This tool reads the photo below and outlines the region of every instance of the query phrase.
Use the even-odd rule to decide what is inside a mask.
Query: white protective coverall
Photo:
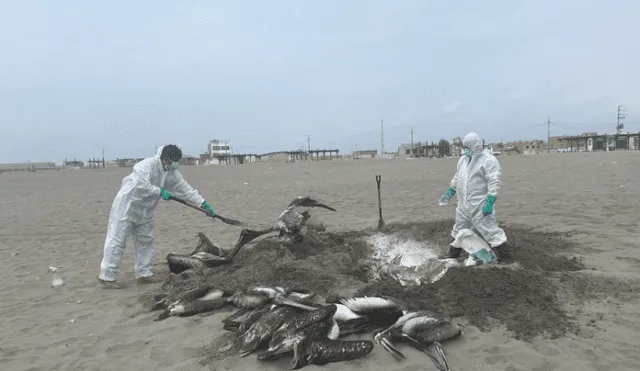
[[[135,164],[131,174],[123,178],[121,187],[113,202],[110,213],[99,278],[106,281],[114,281],[125,247],[126,238],[131,234],[135,248],[135,269],[136,279],[153,275],[155,255],[154,241],[155,237],[155,223],[154,218],[156,206],[161,198],[160,193],[161,186],[177,197],[184,199],[190,204],[200,206],[205,199],[185,181],[178,170],[164,171],[160,157],[163,147],[162,145],[154,156],[143,160]]]
[[[487,195],[497,196],[501,183],[501,169],[498,160],[488,151],[483,150],[483,143],[478,134],[470,132],[463,139],[463,145],[472,151],[472,158],[463,155],[458,162],[456,173],[449,184],[456,189],[457,203],[455,222],[451,234],[454,239],[461,229],[476,229],[491,247],[496,247],[506,242],[507,238],[503,230],[498,225],[495,215],[495,205],[492,214],[484,216],[482,211]]]

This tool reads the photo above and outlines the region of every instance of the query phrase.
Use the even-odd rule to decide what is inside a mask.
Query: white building
[[[209,142],[208,147],[209,158],[211,159],[215,156],[231,155],[233,153],[231,143],[229,140],[218,140],[214,139]]]

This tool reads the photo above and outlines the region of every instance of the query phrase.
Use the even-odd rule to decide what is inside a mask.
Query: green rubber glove
[[[439,200],[439,202],[440,206],[444,206],[448,204],[449,200],[456,194],[456,189],[452,187],[449,187],[447,191],[445,193]]]
[[[496,197],[491,195],[488,195],[486,199],[485,204],[482,209],[483,215],[485,216],[489,215],[493,213],[493,205],[494,205],[496,201]]]
[[[160,191],[161,197],[165,200],[169,200],[174,196],[169,192],[164,189],[164,188],[160,187]]]
[[[216,215],[214,209],[206,202],[208,201],[204,201],[201,206],[201,208],[202,208],[209,212],[211,217],[213,217]]]

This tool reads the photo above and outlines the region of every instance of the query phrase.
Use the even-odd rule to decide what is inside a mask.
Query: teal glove
[[[491,195],[487,195],[486,199],[485,204],[482,209],[483,215],[485,216],[489,215],[493,213],[493,205],[494,205],[496,201],[496,197]]]
[[[211,217],[213,217],[216,215],[214,209],[206,202],[208,201],[204,201],[201,206],[201,208],[202,208],[209,212]]]
[[[161,197],[165,200],[169,200],[174,196],[169,192],[164,189],[164,188],[160,187],[160,191]]]
[[[445,193],[439,200],[439,202],[440,206],[444,206],[448,204],[449,200],[456,194],[456,189],[452,187],[449,187],[447,191]]]

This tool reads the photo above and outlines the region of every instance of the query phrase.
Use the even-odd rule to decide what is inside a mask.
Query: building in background
[[[378,151],[376,150],[358,150],[353,152],[353,158],[356,159],[372,159],[377,157]]]
[[[209,158],[210,160],[215,157],[224,156],[228,156],[233,153],[232,148],[231,141],[227,140],[220,140],[214,139],[209,142],[208,147]]]

